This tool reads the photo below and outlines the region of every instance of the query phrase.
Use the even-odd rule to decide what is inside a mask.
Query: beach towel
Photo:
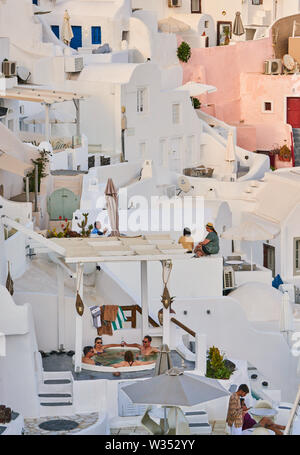
[[[88,308],[90,309],[93,321],[93,326],[98,329],[99,328],[101,327],[101,308],[98,306],[92,306]]]
[[[123,328],[123,323],[127,321],[127,320],[121,307],[118,307],[118,311],[116,320],[113,322],[112,323],[112,327],[113,331],[115,331]]]
[[[116,305],[104,305],[102,308],[103,314],[103,318],[105,321],[109,321],[112,322],[116,320],[118,312],[118,306]]]

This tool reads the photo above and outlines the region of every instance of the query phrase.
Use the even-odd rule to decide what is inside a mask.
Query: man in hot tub
[[[146,356],[152,355],[153,354],[159,352],[159,349],[156,348],[151,346],[152,338],[151,336],[147,335],[143,338],[142,345],[136,344],[127,344],[125,341],[124,344],[127,347],[134,347],[140,349],[141,353],[141,355]]]

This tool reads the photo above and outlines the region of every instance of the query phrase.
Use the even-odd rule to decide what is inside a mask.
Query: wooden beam
[[[196,332],[195,332],[191,329],[186,326],[176,319],[175,318],[171,318],[171,322],[172,322],[185,331],[189,334],[194,337],[196,337]]]

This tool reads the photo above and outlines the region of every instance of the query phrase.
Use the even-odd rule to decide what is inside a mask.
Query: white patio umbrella
[[[190,26],[187,24],[183,22],[172,17],[167,17],[169,18],[162,19],[158,21],[158,29],[160,32],[175,33],[185,32],[189,30],[190,30]]]
[[[107,182],[106,189],[105,188],[106,203],[110,222],[111,230],[111,236],[118,236],[120,235],[119,230],[119,223],[118,200],[118,194],[113,182],[111,178],[109,178]]]
[[[253,221],[248,221],[243,223],[236,227],[232,227],[221,234],[221,238],[228,240],[235,240],[255,242],[256,241],[263,241],[270,240],[276,237],[279,231],[271,233],[267,230],[257,223]],[[251,245],[251,270],[253,270],[252,249]]]
[[[215,86],[204,84],[198,83],[191,81],[190,81],[185,84],[177,88],[176,87],[176,91],[189,91],[190,96],[197,96],[201,95],[205,93],[212,93],[218,90]]]
[[[64,16],[61,33],[61,38],[63,42],[67,45],[70,45],[70,43],[74,35],[73,34],[72,28],[70,24],[70,17],[67,10],[65,10]]]
[[[293,313],[291,304],[289,299],[289,295],[288,292],[284,292],[282,296],[282,301],[280,319],[280,331],[286,333],[288,337],[290,331],[291,333],[293,330]]]
[[[184,373],[175,367],[163,374],[159,375],[147,380],[137,382],[122,389],[135,404],[161,405],[167,407],[190,406],[206,402],[230,395],[229,393],[217,380]],[[165,426],[166,429],[166,421]]]

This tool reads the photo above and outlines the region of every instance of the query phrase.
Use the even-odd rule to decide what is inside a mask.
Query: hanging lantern
[[[82,300],[78,292],[77,291],[76,304],[76,309],[79,316],[82,316],[84,312],[84,305]]]

